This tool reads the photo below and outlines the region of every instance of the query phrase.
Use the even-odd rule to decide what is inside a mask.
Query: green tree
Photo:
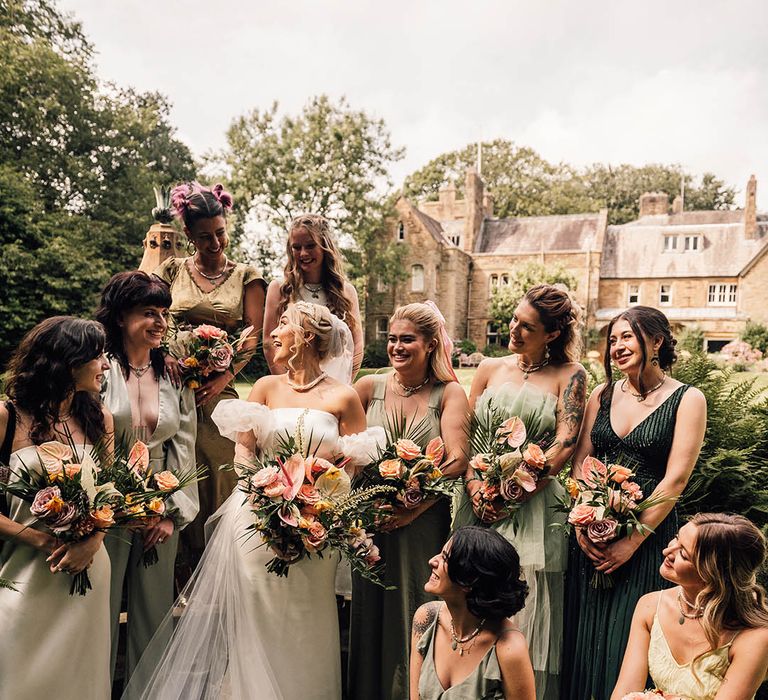
[[[768,353],[768,328],[765,324],[748,322],[744,331],[741,336],[742,340],[748,343],[753,348],[761,351],[765,357]]]
[[[384,122],[350,107],[344,98],[336,102],[322,95],[310,100],[298,115],[278,117],[278,103],[265,110],[255,110],[234,120],[227,132],[227,149],[216,158],[226,167],[234,196],[242,205],[236,218],[236,232],[246,246],[249,242],[265,259],[269,254],[269,246],[254,241],[254,235],[246,232],[248,222],[261,228],[260,239],[284,240],[291,218],[303,212],[319,213],[333,221],[336,234],[349,264],[349,275],[363,292],[375,267],[377,274],[396,273],[398,256],[394,245],[382,236],[382,224],[391,210],[391,199],[381,192],[392,185],[388,173],[389,165],[402,157],[402,150],[393,147]]]
[[[500,285],[495,288],[492,293],[489,313],[494,322],[501,328],[507,327],[513,316],[515,309],[529,288],[539,284],[562,284],[570,290],[575,291],[577,283],[575,277],[567,270],[560,266],[546,266],[539,263],[531,262],[517,266],[510,271],[509,278],[509,284]]]

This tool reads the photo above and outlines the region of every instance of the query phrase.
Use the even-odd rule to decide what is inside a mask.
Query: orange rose
[[[470,461],[470,467],[477,472],[486,472],[490,468],[490,464],[488,463],[487,459],[489,455],[483,453],[479,453],[473,457]]]
[[[615,483],[620,484],[624,483],[629,478],[632,476],[632,471],[627,467],[617,464],[612,464],[608,466],[608,472],[611,478]]]
[[[588,525],[595,520],[596,516],[595,508],[586,504],[579,504],[571,510],[568,516],[568,522],[573,525],[582,527]]]
[[[632,481],[626,481],[621,484],[621,488],[635,501],[640,501],[643,497],[643,493],[640,487],[636,482]]]
[[[153,498],[148,502],[147,506],[148,510],[158,515],[162,515],[165,511],[166,508],[163,500],[159,498]]]
[[[285,484],[282,479],[278,479],[263,488],[263,493],[269,498],[273,499],[282,496],[285,490]]]
[[[167,470],[154,475],[155,482],[159,490],[164,492],[173,491],[179,487],[179,479],[170,471]]]
[[[398,459],[391,459],[389,460],[385,460],[380,463],[378,468],[380,475],[384,478],[401,479],[406,470],[405,465]]]
[[[436,466],[442,462],[445,452],[445,448],[443,440],[439,437],[435,437],[427,445],[425,452],[426,458]]]
[[[399,457],[404,460],[413,460],[417,458],[421,455],[421,448],[416,443],[409,439],[401,439],[396,442],[395,447],[396,452]]]
[[[307,534],[301,537],[306,549],[310,552],[314,552],[318,551],[324,547],[328,536],[327,532],[323,525],[318,520],[311,523]]]
[[[114,524],[114,510],[108,505],[104,505],[94,510],[91,514],[94,523],[97,528],[107,528]]]
[[[532,443],[528,445],[523,453],[523,460],[530,466],[540,470],[544,468],[546,464],[546,458],[544,452],[538,445]]]

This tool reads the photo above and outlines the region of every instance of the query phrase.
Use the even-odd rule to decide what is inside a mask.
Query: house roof
[[[437,242],[443,245],[450,246],[451,244],[445,235],[441,223],[426,214],[415,207],[411,206],[412,211],[416,217]]]
[[[474,251],[476,253],[519,254],[545,251],[593,249],[598,230],[600,217],[599,213],[496,219],[486,218]]]
[[[736,277],[749,262],[761,251],[768,241],[768,222],[759,221],[756,237],[752,240],[744,237],[743,211],[711,211],[707,212],[690,212],[669,216],[647,216],[630,223],[607,227],[601,264],[601,278]],[[664,236],[673,235],[700,235],[698,251],[684,251],[683,242],[679,240],[675,251],[664,252]]]

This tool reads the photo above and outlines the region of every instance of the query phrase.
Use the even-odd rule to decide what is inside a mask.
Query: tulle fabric
[[[351,385],[353,380],[354,344],[352,334],[347,324],[331,313],[332,331],[328,349],[326,355],[320,363],[320,367],[331,377],[344,384]]]
[[[211,418],[223,436],[236,443],[239,433],[252,431],[258,445],[264,446],[270,438],[275,426],[272,413],[268,407],[258,403],[236,399],[226,399],[219,402],[212,412]]]

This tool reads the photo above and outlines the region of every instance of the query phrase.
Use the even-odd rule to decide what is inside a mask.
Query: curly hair
[[[156,276],[140,271],[127,271],[115,274],[107,283],[102,291],[100,303],[94,318],[104,327],[106,335],[105,349],[108,355],[118,361],[127,380],[129,373],[129,363],[125,352],[123,334],[120,322],[124,313],[140,306],[153,306],[168,309],[173,301],[168,283]],[[164,373],[164,355],[162,349],[150,349],[150,359],[155,377],[159,380]]]
[[[69,316],[55,316],[42,321],[27,333],[12,356],[8,368],[7,393],[17,408],[32,416],[29,437],[35,445],[54,438],[53,427],[58,418],[60,405],[74,392],[70,412],[91,442],[95,444],[104,436],[105,426],[101,404],[97,396],[87,392],[75,392],[74,370],[98,357],[104,352],[105,334],[101,325],[95,321],[80,319]]]
[[[171,204],[177,217],[182,220],[187,230],[191,230],[192,227],[198,220],[226,215],[233,205],[233,199],[230,193],[224,190],[223,185],[217,184],[212,187],[207,187],[195,181],[191,181],[176,186],[171,193]]]
[[[612,396],[613,381],[610,352],[610,337],[614,324],[622,319],[627,321],[640,344],[643,369],[649,364],[646,347],[648,342],[660,337],[662,342],[658,350],[658,363],[662,370],[668,371],[677,359],[675,348],[677,341],[673,336],[669,322],[666,316],[658,309],[641,305],[631,307],[611,319],[606,330],[606,336],[607,342],[603,360],[606,379],[605,385],[600,395],[601,399]],[[645,396],[645,391],[641,372],[638,389],[641,395]]]
[[[323,216],[316,214],[302,214],[291,221],[286,245],[287,255],[287,262],[284,269],[284,280],[280,287],[280,301],[278,305],[278,316],[283,315],[289,303],[299,301],[298,291],[304,282],[300,267],[294,255],[291,243],[291,233],[304,228],[323,252],[321,283],[327,294],[330,311],[346,323],[351,330],[355,329],[356,320],[352,313],[352,303],[344,292],[345,280],[342,257],[332,237],[328,220]]]
[[[535,309],[545,330],[549,333],[559,330],[559,335],[548,344],[550,364],[556,365],[571,362],[577,362],[581,359],[582,343],[581,327],[582,323],[582,309],[564,286],[558,285],[540,284],[529,289],[523,299]]]
[[[468,609],[475,617],[496,620],[512,616],[523,608],[528,594],[528,586],[521,576],[519,556],[513,545],[495,530],[476,526],[465,526],[457,529],[452,535],[447,564],[449,578],[457,585],[469,588],[466,599]]]

